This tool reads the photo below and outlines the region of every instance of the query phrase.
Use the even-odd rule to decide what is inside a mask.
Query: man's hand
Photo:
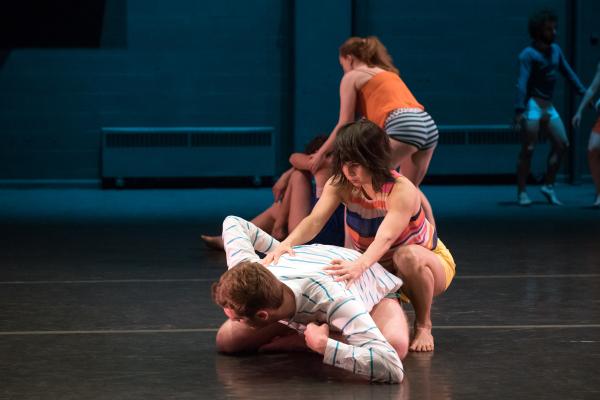
[[[314,323],[309,323],[304,333],[307,346],[312,350],[320,354],[324,354],[329,336],[329,328],[327,324],[318,325]]]

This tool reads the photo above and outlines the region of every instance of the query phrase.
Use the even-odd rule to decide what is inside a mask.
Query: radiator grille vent
[[[243,147],[260,146],[271,146],[271,133],[267,132],[262,133],[247,134],[239,133],[227,133],[221,134],[217,133],[191,134],[191,147],[220,147],[239,146]]]
[[[132,148],[175,147],[188,147],[188,135],[179,133],[172,134],[158,133],[110,133],[106,135],[106,146],[110,148]]]
[[[440,132],[439,143],[446,145],[483,145],[506,144],[516,144],[520,143],[518,134],[509,126],[455,126],[439,127]]]

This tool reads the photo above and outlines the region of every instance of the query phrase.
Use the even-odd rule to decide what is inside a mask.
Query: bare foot
[[[218,250],[222,250],[224,249],[224,245],[223,240],[221,236],[215,236],[201,235],[201,238],[207,246],[207,247]]]
[[[414,327],[414,336],[410,344],[409,350],[415,352],[430,352],[434,350],[434,339],[431,333],[431,327]]]

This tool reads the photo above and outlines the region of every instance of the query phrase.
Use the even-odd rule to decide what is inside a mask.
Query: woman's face
[[[351,162],[345,162],[342,167],[342,171],[347,180],[355,187],[361,187],[364,185],[372,183],[372,178],[370,172],[366,168],[361,165],[357,163]]]
[[[349,55],[344,56],[340,55],[339,58],[340,65],[341,65],[344,72],[345,73],[346,73],[352,70],[352,57],[353,56]]]

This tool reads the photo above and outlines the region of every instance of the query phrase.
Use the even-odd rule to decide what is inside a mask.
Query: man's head
[[[549,9],[542,9],[532,14],[529,19],[528,30],[531,38],[534,40],[540,41],[546,44],[551,44],[556,39],[556,30],[558,18],[555,12]]]
[[[282,306],[284,298],[284,286],[267,268],[257,262],[243,261],[223,274],[219,280],[212,285],[212,296],[215,303],[222,307],[230,320],[238,321],[255,328],[262,327],[277,321],[277,318],[273,316],[274,312]]]

